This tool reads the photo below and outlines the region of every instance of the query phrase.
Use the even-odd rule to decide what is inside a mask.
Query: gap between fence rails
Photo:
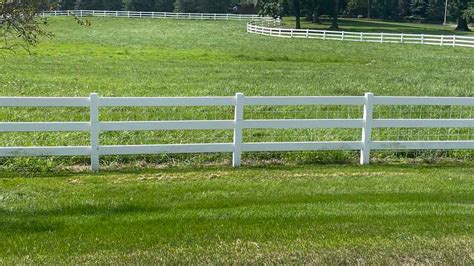
[[[234,97],[196,97],[122,98],[100,97],[95,93],[91,93],[88,98],[0,97],[0,107],[88,107],[90,111],[90,122],[0,122],[0,132],[31,132],[78,131],[90,133],[90,146],[48,147],[0,147],[0,157],[33,156],[48,156],[53,155],[66,156],[81,155],[90,156],[92,171],[98,171],[100,167],[100,155],[110,155],[176,153],[228,152],[233,154],[232,166],[237,167],[241,165],[242,152],[277,151],[360,150],[360,164],[365,165],[370,164],[370,150],[396,149],[474,149],[474,140],[459,141],[372,141],[372,128],[474,128],[474,119],[373,119],[374,105],[421,105],[444,106],[474,106],[474,97],[405,97],[375,96],[371,93],[367,93],[363,96],[331,96],[247,97],[238,92]],[[115,107],[113,106],[128,107],[190,106],[234,106],[234,120],[123,121],[112,121],[100,122],[99,117],[100,107]],[[154,145],[128,145],[100,146],[100,133],[113,131],[190,130],[219,130],[234,130],[233,143],[170,144]],[[363,114],[361,119],[288,119],[244,120],[244,106],[293,106],[341,105],[363,106]],[[242,143],[243,129],[313,129],[316,128],[361,128],[362,132],[361,141],[303,142],[270,142]]]

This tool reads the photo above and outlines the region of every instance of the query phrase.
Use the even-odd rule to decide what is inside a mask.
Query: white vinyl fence
[[[355,32],[341,31],[319,30],[300,29],[280,28],[272,27],[276,23],[269,21],[254,21],[247,24],[247,32],[257,34],[276,37],[291,38],[319,39],[326,40],[352,41],[361,42],[392,43],[421,44],[458,47],[467,47],[474,48],[474,36],[444,35],[415,34],[395,33],[375,33]]]
[[[43,17],[50,16],[67,16],[90,17],[111,17],[134,18],[146,18],[179,19],[208,20],[258,20],[262,18],[255,14],[240,14],[218,13],[186,13],[164,12],[153,12],[131,11],[117,11],[95,10],[66,10],[62,11],[57,11],[43,12],[42,15]]]
[[[66,98],[22,97],[0,97],[0,107],[89,107],[90,120],[82,122],[0,122],[0,132],[71,132],[78,131],[90,133],[90,146],[22,147],[0,147],[0,157],[39,156],[91,156],[91,169],[99,171],[99,157],[105,155],[154,154],[163,153],[195,153],[224,152],[233,153],[233,167],[240,166],[242,152],[345,150],[360,151],[360,164],[369,164],[371,150],[422,150],[426,149],[459,150],[474,150],[474,139],[454,141],[371,141],[372,129],[385,128],[474,128],[474,119],[372,119],[375,106],[383,105],[408,106],[474,106],[474,97],[396,97],[378,96],[368,93],[364,96],[310,97],[247,97],[240,93],[233,97],[116,98],[99,96],[94,93],[87,97]],[[234,106],[234,120],[126,121],[99,121],[99,107],[161,107],[163,106],[185,107],[200,106]],[[218,130],[234,130],[232,143],[136,145],[100,145],[99,140],[100,132],[123,131]],[[251,106],[336,106],[352,105],[364,107],[360,119],[288,119],[244,120],[244,108]],[[243,143],[243,129],[319,129],[321,128],[362,129],[361,141],[297,142],[267,142]]]

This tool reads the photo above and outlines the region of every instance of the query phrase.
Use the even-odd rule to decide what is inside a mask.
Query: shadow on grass
[[[272,235],[272,231],[287,235],[286,230],[296,229],[305,231],[322,230],[329,236],[333,235],[339,237],[344,234],[367,236],[380,234],[382,232],[407,232],[442,236],[449,233],[465,232],[474,218],[474,214],[464,213],[455,213],[435,212],[428,213],[420,211],[413,212],[403,212],[403,207],[399,207],[400,212],[380,213],[372,213],[368,211],[355,215],[342,212],[333,214],[321,213],[308,214],[308,211],[299,210],[297,215],[279,215],[278,213],[289,211],[284,206],[275,209],[271,212],[256,208],[251,212],[206,212],[184,213],[178,210],[163,216],[157,216],[153,208],[136,208],[126,204],[117,208],[113,211],[106,207],[91,208],[83,214],[83,207],[69,209],[68,211],[76,214],[60,217],[52,216],[49,211],[32,212],[27,217],[23,213],[13,212],[0,214],[0,234],[7,235],[46,233],[61,231],[69,232],[73,234],[78,231],[85,231],[89,233],[100,232],[105,238],[109,232],[120,232],[133,238],[133,232],[149,230],[146,228],[154,228],[154,233],[175,235],[183,230],[189,235],[199,235],[201,231],[228,233],[235,230],[235,234],[245,233],[251,235],[255,234],[255,230],[261,234]],[[136,215],[144,212],[148,215],[144,217]],[[96,214],[91,217],[86,216],[92,212]],[[217,221],[220,225],[218,228],[214,226]],[[293,212],[297,211],[297,207],[293,207]],[[121,219],[121,214],[128,214]],[[157,208],[159,212],[163,208]],[[53,209],[52,213],[58,211]]]

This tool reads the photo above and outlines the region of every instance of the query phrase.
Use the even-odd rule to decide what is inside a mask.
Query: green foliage
[[[43,10],[49,8],[49,2],[45,0],[32,0],[28,1],[12,0],[0,0],[0,50],[12,50],[18,47],[22,47],[27,49],[31,46],[36,45],[40,37],[49,35],[49,33],[44,30],[43,25],[46,24],[46,20],[38,18],[38,14]]]
[[[175,10],[175,0],[155,0],[156,11],[167,12],[171,12]]]
[[[279,15],[280,11],[280,4],[278,0],[259,0],[257,3],[257,8],[259,11],[259,15],[264,16],[268,16],[275,17]]]
[[[175,11],[178,12],[198,12],[198,5],[197,0],[176,0],[175,5]]]
[[[215,13],[225,13],[229,12],[229,8],[231,7],[232,1],[230,0],[176,0],[175,7],[176,12],[192,12]]]

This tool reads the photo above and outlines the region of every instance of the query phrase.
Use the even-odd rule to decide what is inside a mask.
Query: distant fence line
[[[43,12],[42,15],[43,17],[50,16],[71,16],[86,17],[90,16],[95,17],[111,17],[134,18],[142,18],[181,19],[204,20],[258,20],[264,18],[254,14],[240,14],[218,13],[187,13],[165,12],[154,12],[132,11],[117,11],[95,10],[63,10],[59,11],[55,11]]]
[[[42,12],[43,17],[49,16],[108,17],[138,18],[177,19],[200,20],[242,20],[249,21],[247,24],[247,32],[250,33],[275,37],[290,38],[299,38],[364,42],[389,43],[424,44],[431,45],[474,48],[474,36],[444,35],[420,34],[392,33],[377,33],[355,32],[342,31],[320,30],[281,28],[276,27],[282,24],[280,20],[276,20],[270,17],[261,17],[255,14],[204,13],[187,13],[165,12],[122,11],[92,10],[61,10],[57,11]]]
[[[454,35],[442,35],[420,34],[390,33],[375,33],[355,32],[341,31],[319,30],[300,29],[280,28],[274,27],[279,24],[279,22],[265,21],[252,21],[247,23],[247,32],[257,34],[275,37],[290,38],[298,38],[315,39],[330,40],[349,41],[364,42],[387,43],[393,43],[420,44],[444,46],[459,47],[465,47],[474,48],[474,37]]]
[[[454,150],[474,150],[474,139],[451,141],[438,140],[428,141],[376,141],[372,140],[372,130],[386,128],[474,128],[474,119],[373,119],[375,106],[474,106],[474,97],[401,97],[375,96],[371,93],[367,93],[363,96],[339,96],[247,97],[238,92],[234,97],[148,97],[138,98],[100,97],[94,93],[87,97],[0,97],[0,108],[37,107],[89,107],[89,120],[80,122],[0,122],[0,132],[89,132],[90,146],[51,146],[17,147],[0,147],[0,157],[41,156],[90,156],[92,170],[99,170],[99,157],[107,155],[125,155],[171,153],[233,153],[233,167],[240,166],[242,152],[320,151],[328,150],[360,151],[360,164],[369,164],[371,150],[423,150],[427,149]],[[117,107],[171,107],[231,106],[234,110],[234,118],[230,120],[184,120],[162,121],[99,121],[100,108]],[[233,130],[233,142],[229,143],[160,144],[152,145],[101,145],[99,140],[101,132],[140,131],[169,131],[172,130]],[[351,119],[244,119],[244,110],[246,106],[360,106],[364,108],[361,117]],[[359,141],[297,142],[243,142],[244,129],[362,129]]]

